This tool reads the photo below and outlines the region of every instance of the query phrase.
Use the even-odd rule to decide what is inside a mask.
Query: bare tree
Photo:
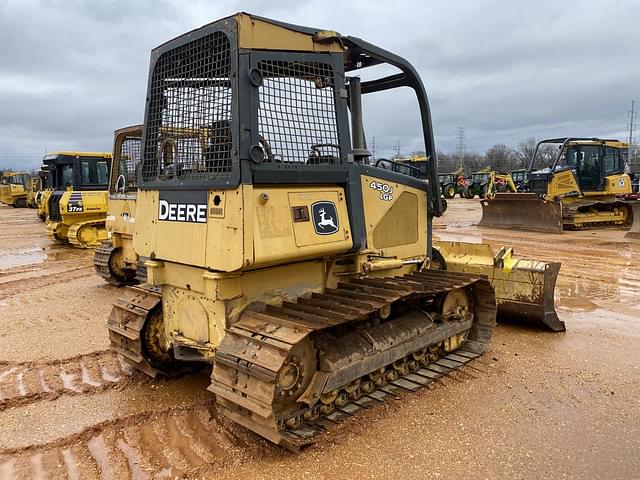
[[[518,168],[527,168],[535,152],[536,147],[538,140],[533,137],[529,137],[523,141],[519,143],[515,150],[516,157],[518,161]]]
[[[513,169],[516,164],[517,166],[517,158],[513,149],[503,144],[496,144],[488,149],[485,154],[486,160],[486,164],[491,166],[494,170],[501,171],[507,171]]]
[[[452,172],[455,168],[455,160],[454,156],[438,150],[437,156],[438,160],[438,171],[441,173],[445,173]]]

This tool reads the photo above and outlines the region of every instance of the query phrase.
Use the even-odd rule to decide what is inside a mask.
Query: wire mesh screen
[[[332,164],[340,162],[340,150],[336,116],[333,72],[330,65],[314,62],[294,62],[270,60],[263,60],[257,65],[263,76],[263,82],[259,90],[259,101],[258,122],[260,141],[265,151],[265,161],[296,167],[302,164]]]
[[[137,178],[138,170],[141,158],[141,137],[126,137],[122,142],[119,154],[119,161],[116,184],[115,191],[123,193],[133,191],[137,189]]]
[[[143,180],[165,180],[177,176],[184,180],[225,179],[230,177],[232,169],[231,148],[232,143],[231,126],[232,89],[230,80],[231,60],[230,42],[223,32],[216,32],[162,54],[155,66],[150,87],[146,137],[143,155]]]

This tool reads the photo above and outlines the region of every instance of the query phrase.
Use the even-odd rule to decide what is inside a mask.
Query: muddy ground
[[[105,322],[119,289],[104,283],[92,270],[92,253],[53,245],[33,210],[0,207],[0,480],[19,478],[119,479],[184,478],[510,478],[640,478],[640,241],[624,240],[624,229],[574,232],[550,235],[477,228],[481,208],[477,200],[450,200],[448,213],[436,223],[435,235],[441,239],[490,243],[495,249],[510,244],[519,255],[563,262],[555,295],[558,313],[567,326],[567,333],[554,334],[512,325],[498,325],[487,355],[433,386],[378,406],[340,424],[300,455],[288,453],[217,416],[205,372],[171,380],[150,380],[131,370],[109,351]]]

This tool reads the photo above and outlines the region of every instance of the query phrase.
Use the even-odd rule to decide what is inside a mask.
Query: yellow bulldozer
[[[240,12],[197,29],[153,49],[151,57],[133,238],[134,251],[146,260],[148,284],[126,287],[107,321],[112,348],[138,369],[150,375],[175,373],[191,361],[212,364],[210,388],[222,414],[268,439],[294,450],[311,441],[333,415],[355,412],[368,401],[382,401],[398,389],[414,390],[485,352],[501,307],[521,303],[543,324],[546,309],[553,308],[553,271],[540,274],[550,264],[522,268],[506,250],[497,256],[465,245],[432,244],[432,220],[443,214],[430,113],[425,89],[415,69],[405,59],[360,39],[328,31],[292,25]],[[362,96],[409,87],[416,93],[428,167],[427,181],[373,164],[365,140]],[[360,71],[377,64],[398,73],[361,81]]]
[[[31,188],[31,177],[29,173],[25,172],[5,172],[0,181],[0,202],[18,208],[25,208],[29,206],[28,193]]]
[[[108,209],[106,217],[106,226],[108,239],[103,241],[95,250],[94,259],[94,265],[97,273],[107,281],[117,286],[135,284],[144,279],[144,266],[139,270],[138,257],[133,247],[133,236],[135,228],[136,210],[137,179],[140,160],[142,125],[136,125],[116,130],[114,134],[114,145],[112,165],[110,174],[108,204]]]
[[[481,201],[483,212],[479,225],[506,228],[517,228],[555,232],[565,229],[577,229],[611,225],[627,225],[632,219],[632,203],[616,197],[631,192],[630,176],[624,172],[623,151],[627,149],[627,144],[617,140],[594,138],[567,137],[543,140],[538,143],[528,169],[528,193],[498,193],[491,198]],[[557,154],[550,157],[544,153],[549,151],[548,144],[557,147]]]
[[[45,223],[48,215],[48,200],[53,190],[52,183],[52,179],[47,167],[43,165],[41,169],[38,171],[39,183],[39,189],[35,195],[35,200],[37,212],[37,216]]]
[[[78,248],[88,248],[97,246],[108,237],[105,225],[108,197],[108,182],[111,163],[111,153],[65,151],[53,153],[45,156],[43,161],[52,178],[52,190],[47,199],[47,235],[61,243],[68,243]]]

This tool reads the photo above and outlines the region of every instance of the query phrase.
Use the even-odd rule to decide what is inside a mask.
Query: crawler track
[[[138,277],[140,268],[144,269],[144,266],[140,267],[135,271],[121,269],[121,272],[114,272],[112,264],[112,255],[116,250],[111,241],[108,240],[103,242],[95,248],[95,253],[93,259],[94,266],[97,273],[106,281],[116,286],[131,285],[138,283],[139,279]],[[146,281],[146,272],[143,273]]]
[[[10,407],[27,404],[44,399],[53,399],[63,394],[74,395],[92,393],[114,387],[127,382],[134,378],[138,381],[145,381],[146,377],[140,375],[129,365],[118,357],[114,352],[105,351],[93,354],[83,355],[70,359],[45,363],[38,362],[14,364],[0,364],[0,411]]]
[[[632,202],[619,200],[603,201],[595,201],[581,200],[562,205],[562,222],[564,229],[571,230],[580,230],[598,228],[603,228],[615,225],[627,225],[631,223],[632,217]],[[614,220],[606,222],[600,221],[590,221],[588,216],[585,218],[584,215],[589,213],[590,210],[603,213],[612,212],[615,210],[621,211],[623,209],[627,211],[625,223],[619,220]],[[583,217],[586,221],[581,221]]]
[[[77,248],[94,248],[101,244],[102,240],[99,237],[106,238],[106,228],[105,220],[97,220],[93,221],[88,221],[75,223],[68,228],[67,239],[71,245]],[[82,228],[96,228],[98,237],[95,243],[89,244],[82,240]]]
[[[312,442],[314,435],[323,430],[331,416],[354,412],[363,405],[356,403],[382,400],[396,389],[414,390],[432,381],[435,375],[447,373],[484,352],[495,324],[496,299],[488,281],[464,274],[440,271],[423,271],[401,277],[378,279],[348,279],[333,289],[277,307],[268,307],[264,313],[248,312],[226,332],[225,338],[216,351],[210,390],[214,393],[224,415],[274,442],[293,450]],[[388,307],[392,309],[410,305],[433,305],[453,290],[465,290],[473,300],[473,314],[435,320],[429,313],[409,309],[398,317],[371,327],[359,322]],[[458,346],[442,347],[453,338],[462,338],[460,354],[444,353]],[[295,387],[284,387],[286,371],[295,371]],[[319,367],[315,367],[315,355],[304,351],[311,348],[317,349]]]

